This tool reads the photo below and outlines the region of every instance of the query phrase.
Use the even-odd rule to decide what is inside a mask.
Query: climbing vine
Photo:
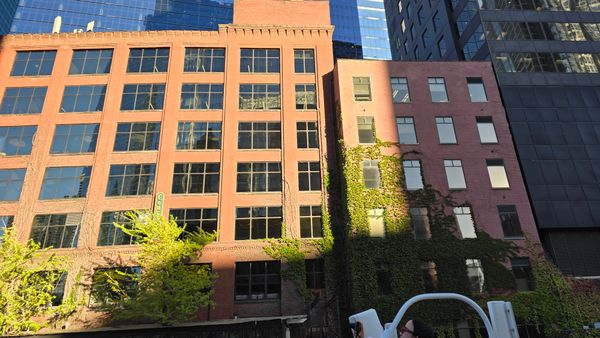
[[[454,234],[456,225],[453,216],[447,212],[460,204],[450,195],[444,195],[429,186],[415,192],[406,193],[403,188],[402,160],[395,143],[376,141],[375,145],[347,147],[341,142],[343,185],[343,200],[346,210],[347,252],[353,311],[375,308],[383,320],[390,321],[404,302],[414,295],[430,291],[445,291],[471,295],[470,281],[467,276],[466,259],[480,259],[485,271],[485,291],[491,291],[514,288],[512,274],[500,263],[516,251],[511,243],[492,238],[484,232],[477,231],[477,238],[460,239]],[[420,303],[410,309],[409,316],[422,318],[436,325],[446,326],[451,322],[469,318],[471,314],[463,304],[452,301]],[[429,224],[432,237],[428,240],[415,240],[410,223],[409,206],[426,207],[429,211]],[[380,187],[376,189],[366,188],[363,178],[362,164],[364,160],[376,161],[380,174]],[[370,209],[384,209],[385,238],[370,237],[369,214]],[[432,272],[421,268],[431,262],[435,263],[435,285],[426,282],[422,274]]]

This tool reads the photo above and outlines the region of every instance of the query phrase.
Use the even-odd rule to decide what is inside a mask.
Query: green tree
[[[25,332],[36,331],[48,325],[67,318],[74,313],[79,304],[76,300],[77,295],[71,295],[67,297],[69,301],[57,306],[51,306],[52,302],[56,297],[53,292],[63,272],[68,269],[69,263],[65,258],[55,255],[46,249],[40,250],[40,246],[31,240],[24,244],[17,240],[14,230],[8,229],[0,239],[0,335],[13,335]]]
[[[118,290],[123,283],[109,281],[112,293],[119,296],[114,304],[110,305],[114,320],[154,322],[169,325],[191,319],[198,310],[213,305],[212,296],[212,288],[215,277],[208,265],[190,264],[194,259],[199,257],[204,246],[213,241],[217,235],[201,231],[195,232],[187,232],[177,224],[173,218],[167,219],[161,215],[140,211],[126,214],[130,223],[126,225],[114,224],[124,232],[136,238],[140,248],[137,257],[140,269],[140,273],[119,272],[120,277],[134,281],[132,290]],[[111,280],[111,274],[106,275]]]

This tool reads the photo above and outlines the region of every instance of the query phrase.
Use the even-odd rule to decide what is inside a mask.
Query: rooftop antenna
[[[95,23],[95,21],[91,21],[87,23],[87,26],[86,31],[89,32],[93,32]]]
[[[62,20],[61,16],[56,16],[54,20],[53,26],[52,33],[60,33],[61,26],[62,22]]]

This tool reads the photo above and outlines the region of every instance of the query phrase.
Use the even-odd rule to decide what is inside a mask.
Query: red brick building
[[[182,31],[44,34],[4,36],[0,53],[0,220],[12,223],[22,241],[31,238],[59,254],[71,257],[75,263],[66,280],[67,291],[78,271],[84,271],[84,282],[89,283],[94,273],[114,260],[123,266],[135,266],[131,258],[136,249],[131,240],[111,224],[120,219],[120,211],[153,208],[193,227],[219,231],[217,241],[205,248],[200,262],[210,263],[219,277],[214,286],[216,308],[200,315],[205,319],[306,314],[304,303],[290,283],[280,277],[281,264],[263,253],[264,238],[280,237],[284,224],[287,236],[298,238],[322,237],[320,217],[324,198],[322,175],[325,169],[326,150],[325,113],[327,108],[323,78],[333,70],[333,62],[328,1],[235,0],[234,24],[221,26],[218,31]],[[322,264],[317,261],[312,265],[312,287],[322,288]],[[93,322],[97,312],[87,309],[80,319]]]
[[[391,147],[388,151],[402,156],[401,162],[406,191],[416,191],[428,185],[446,195],[451,192],[458,206],[445,208],[448,214],[454,214],[457,227],[454,232],[460,238],[477,238],[476,229],[485,231],[494,238],[510,241],[521,247],[540,243],[509,129],[491,65],[483,62],[396,62],[361,60],[338,60],[334,71],[335,99],[341,117],[338,128],[346,146],[371,145],[378,140],[398,143],[399,147]],[[409,201],[409,211],[416,240],[430,238],[428,206],[414,204]],[[528,289],[530,276],[530,263],[524,251],[521,257],[514,258],[506,264],[513,267],[518,289]],[[370,169],[377,171],[377,164],[363,164],[363,179],[378,180],[379,174],[368,174]],[[468,273],[483,274],[480,261],[468,260]],[[370,236],[384,236],[382,224],[379,229],[373,222]]]

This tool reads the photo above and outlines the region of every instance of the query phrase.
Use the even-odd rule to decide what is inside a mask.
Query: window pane
[[[400,144],[417,144],[417,139],[415,129],[414,120],[410,116],[405,118],[398,118],[396,119],[399,141]]]
[[[467,78],[467,84],[471,102],[487,102],[487,98],[484,87],[483,82],[481,78]]]
[[[452,117],[436,117],[435,122],[436,120],[436,125],[439,139],[441,144],[456,144],[457,142]]]
[[[444,160],[444,164],[449,188],[452,189],[466,189],[466,183],[463,172],[462,166],[462,162],[459,160]]]
[[[493,159],[489,160],[486,160],[487,168],[492,188],[510,188],[510,186],[507,175],[505,169],[504,164],[502,159]]]
[[[492,117],[476,117],[477,126],[480,138],[481,143],[498,143],[498,142],[493,122]]]

